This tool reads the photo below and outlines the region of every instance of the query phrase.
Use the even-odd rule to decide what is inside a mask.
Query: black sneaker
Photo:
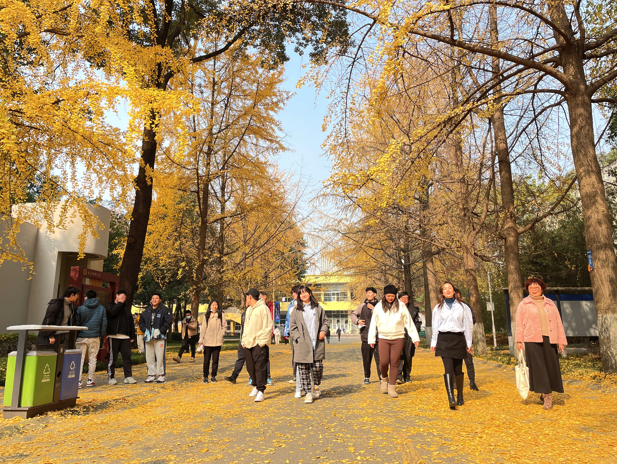
[[[405,383],[412,383],[412,382],[411,378],[407,378],[405,381]]]
[[[209,383],[209,379],[206,377],[203,378],[203,383],[205,384]]]
[[[365,378],[364,380],[364,384],[370,384],[370,378]]]
[[[215,383],[217,382],[216,377],[211,377],[211,383]]]
[[[236,384],[236,380],[235,378],[230,376],[231,377],[224,377],[225,380],[233,384]]]

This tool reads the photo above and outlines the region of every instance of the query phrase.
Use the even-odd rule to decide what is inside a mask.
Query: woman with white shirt
[[[464,404],[463,393],[464,376],[462,372],[462,365],[467,352],[472,353],[472,342],[473,326],[471,309],[456,297],[453,285],[449,282],[444,282],[439,289],[439,304],[433,309],[432,318],[432,325],[433,331],[431,343],[431,350],[438,356],[442,357],[445,372],[444,378],[450,409],[455,409],[457,405],[461,406]],[[454,389],[456,381],[457,399],[454,398]]]
[[[290,339],[294,346],[294,361],[297,367],[297,374],[300,378],[301,388],[305,395],[305,403],[312,403],[314,398],[320,398],[320,386],[323,375],[323,362],[325,358],[325,337],[329,327],[329,321],[323,308],[318,304],[309,287],[304,285],[299,288],[297,306],[291,315],[290,326]],[[311,373],[313,378],[313,388],[311,388]]]
[[[393,285],[387,285],[384,289],[384,297],[374,308],[368,335],[368,342],[373,349],[378,338],[381,379],[381,393],[388,393],[391,398],[399,397],[396,391],[396,382],[398,374],[398,367],[401,354],[404,347],[406,329],[416,347],[419,345],[419,336],[410,314],[406,306],[396,298],[397,288]]]

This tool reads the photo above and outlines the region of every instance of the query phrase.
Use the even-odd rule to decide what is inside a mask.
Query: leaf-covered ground
[[[568,385],[564,394],[556,395],[554,410],[544,411],[536,394],[525,405],[516,392],[513,371],[478,363],[476,376],[481,392],[465,391],[466,405],[455,411],[448,410],[443,384],[441,361],[426,350],[420,350],[414,359],[413,383],[399,387],[400,398],[396,399],[380,394],[377,381],[364,387],[359,344],[355,338],[338,342],[334,339],[328,346],[322,397],[310,406],[293,397],[294,386],[289,383],[291,358],[289,346],[272,347],[272,374],[275,385],[267,389],[265,402],[256,405],[248,396],[247,375],[244,370],[235,386],[222,380],[232,369],[236,352],[222,352],[218,384],[201,384],[201,362],[176,364],[171,361],[176,352],[168,352],[168,382],[163,385],[144,385],[145,366],[136,366],[134,373],[140,384],[108,386],[104,374],[96,374],[97,387],[81,390],[77,408],[53,413],[29,420],[0,420],[0,462],[127,462],[174,463],[197,462],[243,463],[374,462],[394,463],[473,462],[585,462],[604,463],[617,462],[617,395]]]

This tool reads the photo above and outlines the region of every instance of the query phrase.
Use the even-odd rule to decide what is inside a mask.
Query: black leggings
[[[462,375],[462,371],[463,359],[457,359],[445,357],[442,357],[442,360],[444,367],[445,374],[448,374],[454,376],[458,376]]]
[[[218,372],[219,357],[221,349],[221,346],[214,347],[204,347],[204,352],[203,375],[206,379],[209,375],[210,362],[212,359],[212,377],[216,377]]]

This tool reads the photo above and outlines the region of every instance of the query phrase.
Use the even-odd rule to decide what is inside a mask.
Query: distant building
[[[303,279],[303,283],[309,285],[312,290],[315,297],[325,310],[330,323],[331,332],[334,333],[339,327],[347,333],[357,333],[357,327],[351,323],[350,316],[351,312],[356,308],[359,302],[354,300],[354,296],[351,291],[350,284],[354,279],[350,276],[339,274],[329,274],[327,275],[308,275]],[[287,308],[291,299],[289,296],[282,299],[281,306],[281,326],[286,318]]]

